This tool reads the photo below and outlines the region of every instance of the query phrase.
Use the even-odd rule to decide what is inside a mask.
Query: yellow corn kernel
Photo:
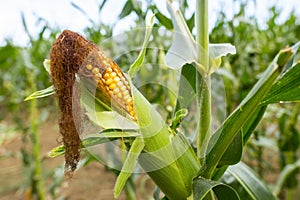
[[[103,76],[104,79],[109,79],[110,77],[109,73],[105,73]]]
[[[106,70],[107,73],[108,71],[108,73],[113,71],[112,68],[108,67]]]
[[[113,83],[109,85],[109,89],[114,90],[116,88],[116,84]]]
[[[128,90],[124,90],[123,92],[123,96],[126,96],[124,97],[129,96],[129,91]]]
[[[122,93],[118,92],[120,93],[118,93],[115,95],[119,98],[122,98]]]
[[[132,110],[128,112],[130,113],[130,115],[134,117],[135,115],[134,111]]]
[[[117,74],[115,73],[117,72],[112,72],[110,76],[113,78],[115,78]]]
[[[106,80],[105,83],[107,85],[111,85],[109,84],[113,83],[113,80],[114,79],[110,78]]]
[[[96,77],[100,79],[101,77],[102,79],[102,75],[99,73],[95,74]]]
[[[120,78],[119,77],[115,77],[114,80],[117,84],[120,80]]]
[[[98,74],[99,73],[99,69],[97,68],[93,68],[92,72],[95,74]]]
[[[120,91],[118,87],[116,87],[113,92],[115,94],[119,93]]]
[[[128,105],[132,105],[130,104],[132,101],[132,99],[129,95],[129,99],[128,97],[127,100],[126,100]]]
[[[93,66],[89,64],[87,64],[86,67],[86,69],[91,70],[92,70]]]
[[[109,67],[109,63],[105,60],[103,60],[103,64],[107,67]],[[112,68],[107,68],[110,69]],[[111,71],[112,71],[112,70],[111,69]]]
[[[122,85],[120,88],[121,91],[123,92],[127,90],[126,86]]]

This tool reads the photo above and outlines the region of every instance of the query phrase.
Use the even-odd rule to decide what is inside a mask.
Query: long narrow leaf
[[[130,66],[128,73],[130,77],[133,77],[140,69],[144,61],[145,56],[147,48],[150,38],[150,37],[152,33],[152,27],[154,19],[154,15],[153,15],[150,20],[149,24],[146,28],[145,38],[143,44],[142,49],[139,54],[137,58],[134,63]]]
[[[115,130],[117,131],[111,130],[107,130],[95,135],[89,135],[89,137],[83,139],[82,142],[81,148],[86,148],[92,146],[97,145],[115,140],[122,138],[132,138],[140,136],[138,135],[140,134],[133,130],[131,131]],[[49,157],[53,158],[64,154],[65,153],[65,149],[64,145],[60,145],[60,146],[54,148],[48,153]]]
[[[298,161],[292,164],[286,165],[281,172],[279,177],[273,190],[273,194],[276,195],[278,195],[283,187],[288,177],[296,170],[300,168],[300,160],[298,160]]]
[[[248,166],[241,162],[242,163],[236,164],[238,165],[231,166],[228,168],[228,172],[236,178],[237,180],[243,187],[247,192],[253,199],[254,200],[269,200],[276,199],[266,185],[262,182],[260,178],[257,177],[254,173]]]
[[[270,90],[270,91],[266,97],[263,101],[262,104],[266,105],[267,104],[274,103],[278,103],[284,101],[300,101],[300,63],[297,63],[296,65],[292,67],[285,73],[283,75],[273,86]]]
[[[205,159],[204,165],[201,170],[200,175],[211,178],[215,169],[224,153],[229,146],[247,121],[254,112],[260,105],[260,103],[272,86],[273,83],[277,78],[286,64],[295,52],[290,48],[278,52],[279,53],[258,82],[243,101],[238,107],[225,121],[216,131],[210,140]]]
[[[241,160],[243,149],[243,137],[241,132],[239,132],[225,152],[221,159],[220,160],[218,164],[219,166],[228,165],[232,165],[236,164]]]
[[[123,165],[122,169],[117,179],[114,190],[114,195],[116,199],[120,194],[126,183],[126,182],[131,175],[135,168],[138,161],[137,162],[138,157],[142,151],[144,147],[144,142],[142,138],[138,137],[137,137],[131,146],[127,156],[124,164]]]
[[[195,178],[193,187],[194,193],[194,200],[200,200],[204,199],[207,194],[212,190],[213,190],[218,200],[229,200],[227,199],[234,200],[239,200],[239,197],[235,190],[229,186],[223,183],[209,180],[200,177],[196,179]]]
[[[176,106],[174,113],[183,108],[188,108],[193,101],[195,100],[196,94],[196,73],[197,73],[196,69],[193,65],[189,64],[187,64],[182,67],[180,81]],[[185,98],[188,97],[190,98]]]
[[[51,86],[47,88],[42,90],[37,91],[31,94],[30,96],[26,97],[24,101],[26,101],[34,99],[46,97],[51,95],[55,93],[54,88],[55,87]]]

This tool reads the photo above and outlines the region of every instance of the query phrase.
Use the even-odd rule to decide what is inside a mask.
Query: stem
[[[200,116],[199,115],[198,130],[198,149],[197,153],[199,158],[201,158],[201,159],[205,157],[205,151],[207,147],[209,137],[210,133],[211,113],[211,103],[210,82],[210,77],[208,76],[202,77],[198,72],[197,75],[197,86],[197,103],[199,108],[199,112]]]
[[[204,49],[199,48],[198,51],[199,54],[197,55],[201,55],[202,54],[202,50],[204,50],[208,53],[209,36],[208,35],[208,0],[197,0],[196,3],[196,14],[195,18],[196,34],[196,40],[198,45]],[[204,56],[208,58],[208,54]],[[203,66],[205,67],[209,67],[208,64],[207,66]]]
[[[32,143],[32,154],[34,163],[33,163],[32,184],[32,188],[33,192],[36,192],[38,199],[42,199],[40,200],[46,199],[45,190],[43,179],[41,162],[40,157],[40,151],[41,153],[40,146],[40,142],[38,132],[38,121],[37,104],[36,99],[34,99],[30,101],[30,131]],[[31,91],[35,91],[36,89],[34,79],[32,74],[28,73],[28,77]]]
[[[198,125],[198,137],[197,154],[199,158],[204,158],[210,132],[211,116],[211,80],[209,75],[209,51],[208,46],[209,42],[208,29],[208,0],[196,0],[196,15],[195,19],[196,31],[196,39],[198,46],[198,63],[203,63],[203,66],[206,70],[206,74],[200,74],[198,71],[196,78],[197,99],[197,103],[199,107],[199,111],[200,117]]]

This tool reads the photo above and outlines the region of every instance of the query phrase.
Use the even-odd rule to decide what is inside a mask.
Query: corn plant
[[[172,1],[166,1],[174,29],[174,36],[172,44],[165,57],[165,63],[170,69],[178,71],[178,85],[171,122],[165,122],[160,114],[134,85],[134,79],[142,69],[152,30],[151,25],[154,18],[152,17],[146,31],[143,46],[137,58],[130,67],[127,75],[121,71],[118,65],[104,54],[97,46],[76,33],[67,30],[63,31],[51,48],[50,61],[44,61],[46,69],[49,70],[53,86],[35,93],[26,99],[32,99],[56,94],[61,112],[59,123],[60,131],[63,137],[63,145],[52,150],[49,155],[53,157],[64,154],[66,162],[65,171],[67,175],[72,175],[80,159],[80,151],[99,144],[112,142],[117,140],[123,161],[115,186],[115,197],[118,197],[130,176],[136,171],[136,167],[140,166],[151,178],[167,199],[239,199],[243,197],[239,190],[226,184],[226,177],[235,178],[247,195],[254,199],[276,199],[264,183],[253,172],[246,164],[240,162],[243,148],[261,119],[268,105],[284,101],[296,101],[300,100],[299,91],[299,77],[295,75],[299,73],[299,64],[293,60],[299,44],[280,50],[256,84],[235,110],[228,116],[216,130],[212,131],[212,88],[214,84],[212,77],[217,71],[221,63],[221,57],[231,53],[235,53],[235,48],[229,44],[209,44],[208,33],[208,0],[199,0],[196,4],[195,22],[196,34],[196,40],[192,35],[180,11],[173,7]],[[189,113],[193,112],[191,103],[194,98],[197,103],[198,120],[196,127],[196,139],[192,142],[187,138],[187,134],[181,125]],[[80,138],[83,128],[82,105],[91,122],[103,128],[99,133]],[[155,200],[161,197],[155,193]]]

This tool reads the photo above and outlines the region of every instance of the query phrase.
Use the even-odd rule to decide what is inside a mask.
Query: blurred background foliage
[[[49,54],[51,45],[61,31],[58,27],[50,27],[45,19],[37,19],[43,26],[36,38],[30,35],[26,25],[26,18],[22,16],[24,28],[31,42],[26,46],[16,46],[11,39],[7,39],[4,45],[0,47],[0,130],[0,162],[4,162],[7,157],[16,157],[22,160],[22,167],[35,174],[36,167],[30,161],[35,159],[33,147],[38,141],[34,140],[32,129],[34,120],[38,120],[38,125],[46,122],[55,125],[57,120],[56,104],[53,97],[38,100],[33,110],[29,107],[30,102],[24,102],[24,98],[36,90],[43,89],[51,85],[48,73],[44,69],[42,63]],[[285,20],[279,20],[282,11],[273,6],[269,11],[268,18],[263,26],[258,24],[258,19],[253,16],[248,16],[247,7],[250,1],[234,1],[239,4],[239,9],[232,18],[228,18],[225,11],[221,10],[210,34],[210,43],[232,43],[237,48],[237,54],[224,58],[220,71],[226,88],[226,113],[230,113],[248,93],[277,52],[285,46],[292,45],[299,41],[300,27],[299,17],[292,11]],[[299,158],[299,132],[300,128],[299,117],[300,103],[287,103],[289,104],[271,105],[266,114],[267,119],[255,130],[254,137],[250,141],[244,154],[244,160],[273,188],[279,184],[279,179],[283,178],[284,185],[276,193],[282,199],[291,199],[298,187],[299,175],[297,162]],[[128,36],[122,39],[117,36],[112,37],[114,32],[114,24],[97,23],[90,18],[91,25],[83,30],[85,36],[100,46],[106,52],[113,57],[125,72],[138,54],[143,41],[144,33],[137,29],[145,26],[145,17],[151,12],[156,14],[153,36],[147,55],[147,63],[157,63],[162,64],[164,54],[169,47],[172,37],[170,33],[173,27],[170,19],[160,11],[152,1],[127,0],[119,16],[120,20],[132,14],[136,16],[134,24],[126,34]],[[163,87],[150,85],[141,88],[142,92],[153,103],[159,104],[167,113],[172,101],[167,99]],[[159,79],[171,87],[175,79],[167,80],[171,72],[163,68],[154,68],[148,64],[140,73],[139,77],[143,80]],[[51,177],[52,185],[45,190],[53,198],[57,197],[53,188],[61,186],[63,173],[58,173],[60,168],[49,169],[45,166],[42,174],[45,179]],[[12,154],[6,151],[1,146],[19,134],[22,135],[22,146],[20,153]],[[9,187],[0,190],[0,194],[14,191],[18,188],[31,188],[31,193],[36,193],[36,181],[28,180],[19,182],[16,187]],[[181,9],[192,31],[194,26],[194,16],[188,12],[190,6],[187,0],[180,0]],[[281,175],[287,167],[294,167],[289,174]],[[105,0],[99,4],[99,13],[107,1]],[[73,3],[74,8],[85,14],[84,10]],[[37,114],[34,119],[26,117],[33,113]],[[0,173],[3,177],[5,171]],[[158,33],[160,37],[155,37]]]

